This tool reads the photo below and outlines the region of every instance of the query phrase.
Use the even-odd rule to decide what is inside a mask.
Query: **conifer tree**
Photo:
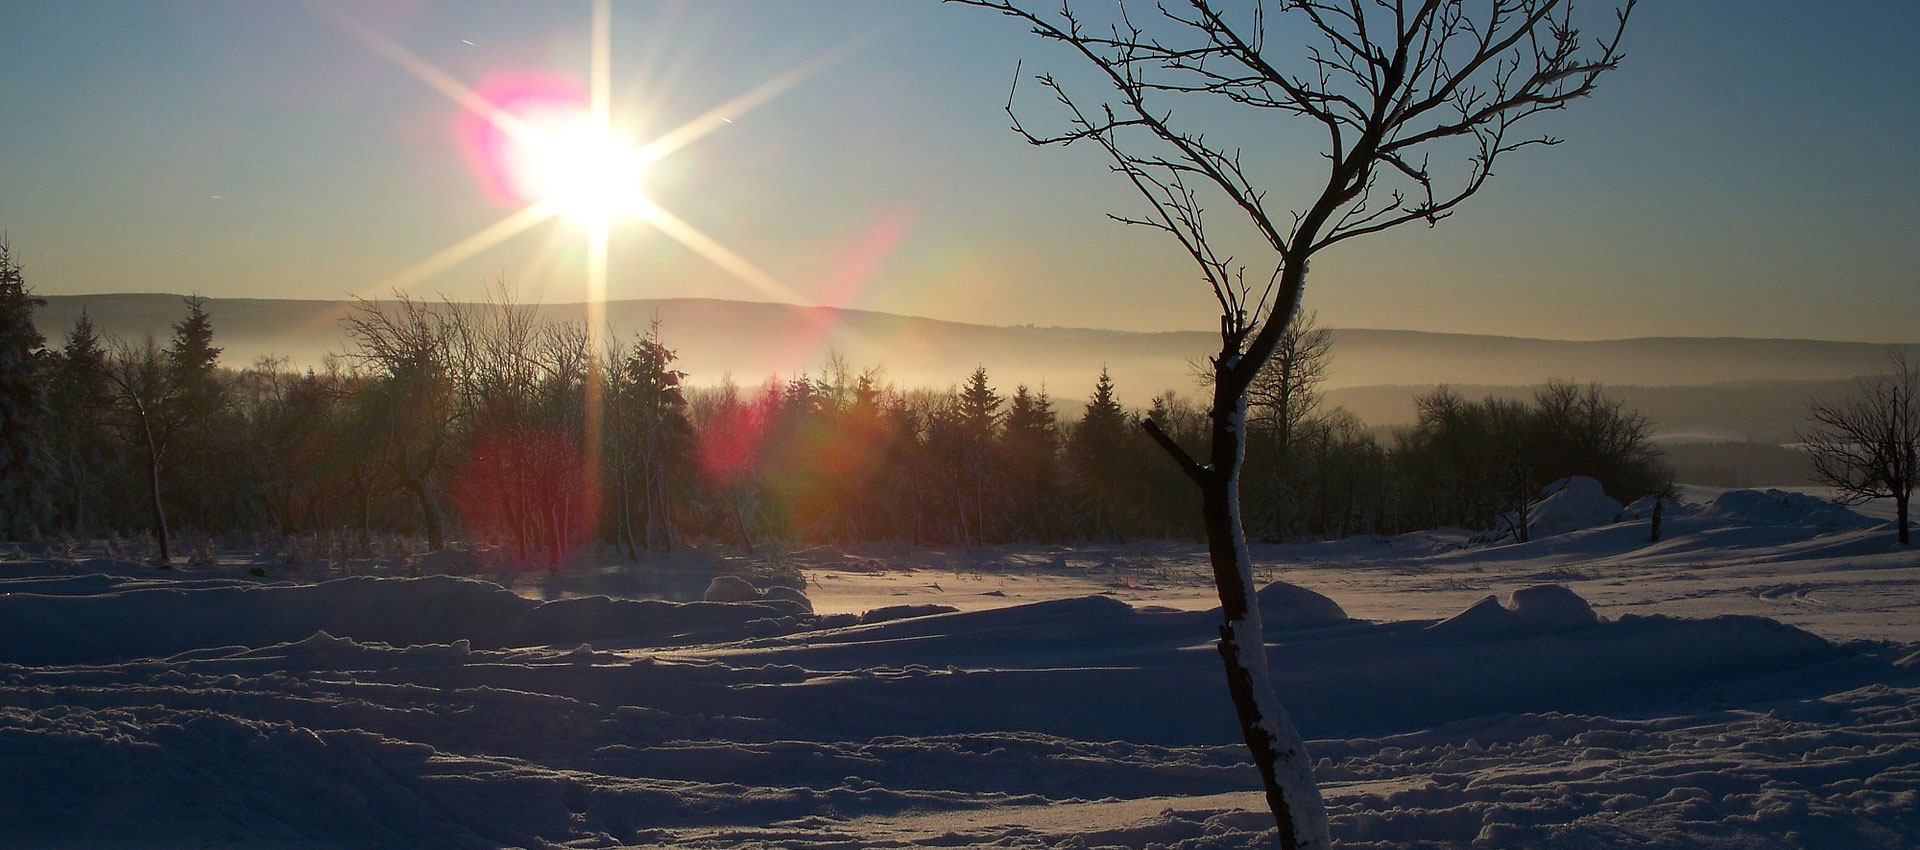
[[[1060,492],[1058,453],[1060,444],[1060,432],[1051,400],[1044,388],[1033,394],[1026,385],[1019,385],[1009,402],[1002,433],[1002,455],[1005,459],[1012,512],[1017,522],[1013,534],[1023,539],[1050,539],[1058,533]]]
[[[687,404],[681,385],[686,373],[672,368],[676,354],[661,343],[657,321],[631,350],[617,372],[613,402],[616,439],[626,442],[615,455],[629,459],[618,483],[623,506],[622,528],[630,554],[637,544],[647,548],[672,547],[676,533],[671,507],[675,493],[684,485],[692,452],[692,429],[686,414]],[[638,515],[640,530],[635,535],[632,520]]]
[[[49,408],[53,420],[63,424],[52,433],[50,465],[54,472],[55,508],[64,528],[73,533],[90,534],[97,526],[105,497],[103,486],[111,463],[112,449],[107,427],[112,405],[106,352],[84,307],[59,354],[53,360],[49,390]]]
[[[987,370],[981,365],[971,375],[964,389],[959,393],[953,410],[959,478],[963,496],[959,507],[965,514],[964,523],[976,541],[985,542],[997,520],[998,509],[997,488],[1002,476],[995,467],[993,451],[999,427],[1001,398],[990,385]]]
[[[1068,449],[1069,470],[1074,486],[1082,531],[1093,537],[1114,538],[1121,533],[1120,508],[1123,486],[1119,468],[1131,426],[1115,395],[1113,382],[1107,369],[1103,368],[1084,413],[1075,428]]]
[[[169,482],[169,501],[187,512],[187,521],[204,531],[214,529],[232,506],[232,471],[224,460],[231,435],[237,431],[227,415],[227,387],[217,369],[221,348],[213,345],[214,328],[203,299],[196,296],[185,298],[188,315],[173,327],[174,334],[167,349],[165,374],[170,417],[178,426],[171,462],[174,474]]]
[[[209,420],[223,405],[225,389],[217,378],[218,359],[222,349],[213,345],[213,328],[211,316],[206,312],[204,299],[195,296],[184,299],[188,309],[188,316],[173,326],[174,335],[167,352],[167,375],[175,389],[174,402],[188,422]]]
[[[959,395],[959,414],[962,426],[970,437],[983,445],[994,437],[999,425],[1001,398],[990,385],[987,371],[982,365],[972,373],[965,388]]]
[[[41,443],[45,418],[43,338],[32,322],[32,312],[46,302],[32,296],[21,268],[4,238],[0,238],[0,535],[11,540],[31,536],[39,531],[38,517],[44,500],[38,458],[46,449]]]

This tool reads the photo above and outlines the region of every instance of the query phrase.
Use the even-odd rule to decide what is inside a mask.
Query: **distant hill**
[[[882,366],[886,380],[905,386],[944,387],[962,382],[977,364],[986,366],[1000,387],[1045,384],[1057,397],[1076,397],[1090,390],[1103,364],[1109,367],[1130,398],[1144,404],[1152,394],[1170,387],[1192,388],[1186,361],[1206,349],[1210,335],[1198,333],[1138,333],[1084,329],[983,326],[865,311],[708,299],[610,301],[606,318],[615,333],[631,339],[658,317],[663,341],[676,352],[690,383],[712,385],[728,374],[741,385],[753,386],[770,376],[820,372],[832,352],[839,352],[855,370]],[[298,366],[320,364],[326,355],[349,350],[340,322],[356,308],[346,301],[208,298],[225,365],[241,368],[263,355],[285,357]],[[69,328],[84,306],[100,332],[134,340],[150,332],[164,337],[185,312],[179,295],[127,294],[49,297],[35,321],[50,340]],[[540,304],[544,317],[566,321],[584,321],[583,304]]]
[[[774,374],[817,373],[835,350],[856,370],[881,365],[887,380],[906,386],[946,387],[961,382],[976,365],[985,365],[999,388],[1046,385],[1065,406],[1086,395],[1103,365],[1111,369],[1124,402],[1138,407],[1169,387],[1191,395],[1197,391],[1188,362],[1202,360],[1218,343],[1210,332],[1147,333],[1073,328],[984,326],[866,311],[706,299],[611,301],[606,310],[613,331],[631,338],[657,316],[663,337],[694,384],[717,384],[724,374],[749,387]],[[1658,409],[1735,411],[1772,422],[1784,402],[1797,406],[1812,387],[1771,382],[1833,382],[1879,371],[1895,346],[1846,342],[1725,338],[1653,338],[1583,342],[1390,330],[1336,329],[1327,389],[1355,388],[1336,398],[1372,422],[1410,421],[1411,395],[1442,382],[1463,386],[1524,387],[1552,378],[1635,386],[1635,397]],[[346,301],[209,298],[207,302],[227,366],[244,367],[262,355],[285,356],[296,366],[317,365],[327,355],[348,349],[339,323],[354,307]],[[185,312],[178,295],[115,294],[50,297],[35,318],[54,345],[84,307],[102,332],[133,340],[150,332],[164,337]],[[586,312],[581,304],[551,304],[539,308],[552,319],[581,320]],[[1664,428],[1694,417],[1654,415]],[[1920,360],[1920,345],[1905,348]]]

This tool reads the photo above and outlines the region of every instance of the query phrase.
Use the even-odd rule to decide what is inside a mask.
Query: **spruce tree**
[[[693,453],[693,431],[686,414],[687,404],[681,385],[686,373],[672,368],[676,354],[660,342],[657,322],[634,347],[622,365],[616,384],[619,390],[614,400],[616,420],[622,427],[618,438],[628,441],[632,461],[631,478],[619,482],[628,501],[627,512],[638,507],[641,533],[634,535],[629,516],[623,518],[630,552],[635,542],[648,548],[672,547],[675,533],[671,507],[674,493],[683,486],[690,472],[686,467]]]
[[[59,354],[53,359],[48,402],[52,420],[62,423],[50,440],[55,509],[66,531],[86,536],[94,531],[106,506],[104,484],[112,459],[111,437],[107,431],[112,405],[106,351],[84,307]]]
[[[32,296],[21,269],[5,239],[0,237],[0,536],[17,540],[37,534],[44,498],[38,459],[44,455],[45,393],[44,339],[32,322],[33,311],[46,302]]]
[[[188,307],[188,316],[174,326],[174,336],[167,351],[168,377],[174,389],[173,399],[184,419],[192,428],[211,419],[224,405],[224,389],[217,373],[219,356],[222,349],[213,345],[213,327],[211,318],[204,308],[204,299],[195,296],[184,299]]]
[[[1003,401],[990,385],[987,370],[982,366],[975,369],[959,397],[959,414],[962,426],[970,439],[983,446],[992,440],[997,430],[1000,418],[999,408]]]
[[[999,485],[1002,477],[993,453],[1001,415],[999,409],[1003,401],[990,385],[987,371],[982,365],[972,373],[964,389],[958,394],[953,410],[956,445],[954,453],[958,464],[957,478],[962,490],[960,509],[964,513],[963,522],[975,541],[982,542],[998,534],[1000,511]]]
[[[221,348],[213,345],[213,325],[202,298],[195,296],[184,299],[189,311],[185,318],[174,326],[174,336],[165,352],[168,416],[179,428],[170,460],[174,473],[168,500],[185,509],[192,524],[204,531],[212,531],[230,511],[234,489],[223,446],[237,430],[237,423],[227,421],[226,385],[217,371]]]
[[[1123,484],[1120,472],[1127,460],[1124,455],[1131,427],[1126,414],[1117,400],[1108,370],[1104,368],[1069,444],[1069,469],[1076,492],[1082,529],[1089,536],[1115,538],[1122,532],[1120,509]]]
[[[1060,490],[1058,454],[1060,443],[1060,432],[1051,400],[1044,387],[1036,394],[1021,384],[1009,401],[1002,434],[1002,453],[1009,473],[1007,479],[1013,513],[1019,524],[1016,534],[1026,539],[1050,540],[1058,533]]]

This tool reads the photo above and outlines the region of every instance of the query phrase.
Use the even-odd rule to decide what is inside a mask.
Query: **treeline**
[[[1197,496],[1139,426],[1146,416],[1198,453],[1206,433],[1205,408],[1171,391],[1130,410],[1107,375],[1073,401],[1056,401],[1046,388],[997,389],[983,368],[949,391],[905,390],[835,358],[819,372],[746,387],[689,388],[657,326],[638,339],[597,343],[580,324],[542,322],[534,308],[510,303],[363,302],[345,326],[351,349],[322,368],[297,372],[264,360],[240,370],[221,369],[212,316],[193,298],[167,340],[102,340],[85,317],[49,347],[29,321],[35,303],[8,257],[0,297],[0,415],[6,424],[0,483],[9,538],[149,533],[166,553],[172,531],[347,535],[366,547],[377,534],[417,535],[435,549],[454,541],[490,545],[522,563],[559,563],[584,542],[599,540],[630,554],[697,541],[734,544],[881,541],[946,544],[1199,537]],[[1554,384],[1531,405],[1463,401],[1443,391],[1421,402],[1421,423],[1384,445],[1343,410],[1319,411],[1316,390],[1329,356],[1325,332],[1300,326],[1256,391],[1243,493],[1249,534],[1267,540],[1382,533],[1443,525],[1482,527],[1563,474],[1594,474],[1619,499],[1665,486],[1644,419],[1622,410],[1598,388]]]

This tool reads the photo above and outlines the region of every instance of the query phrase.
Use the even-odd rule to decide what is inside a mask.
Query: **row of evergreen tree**
[[[1083,401],[1058,404],[1045,387],[998,391],[984,367],[947,392],[903,389],[835,358],[820,371],[756,387],[690,388],[656,327],[635,341],[597,342],[581,325],[542,323],[536,310],[502,298],[482,304],[363,302],[346,324],[350,352],[299,374],[267,360],[239,370],[221,368],[211,315],[192,297],[166,342],[102,340],[85,315],[51,348],[30,322],[35,302],[5,245],[0,245],[0,520],[8,537],[152,534],[165,553],[170,531],[308,533],[419,535],[434,549],[456,540],[497,545],[522,562],[556,562],[595,538],[634,552],[696,540],[733,543],[890,541],[949,544],[1200,536],[1197,495],[1139,426],[1149,416],[1197,454],[1208,430],[1204,408],[1170,391],[1131,411],[1104,372]],[[1442,525],[1484,527],[1563,474],[1593,474],[1623,500],[1665,486],[1644,421],[1594,388],[1553,384],[1533,402],[1466,402],[1443,390],[1420,401],[1420,423],[1384,443],[1344,410],[1320,411],[1315,390],[1328,363],[1329,336],[1307,322],[1295,329],[1256,389],[1243,493],[1250,533],[1267,540],[1392,532]]]

